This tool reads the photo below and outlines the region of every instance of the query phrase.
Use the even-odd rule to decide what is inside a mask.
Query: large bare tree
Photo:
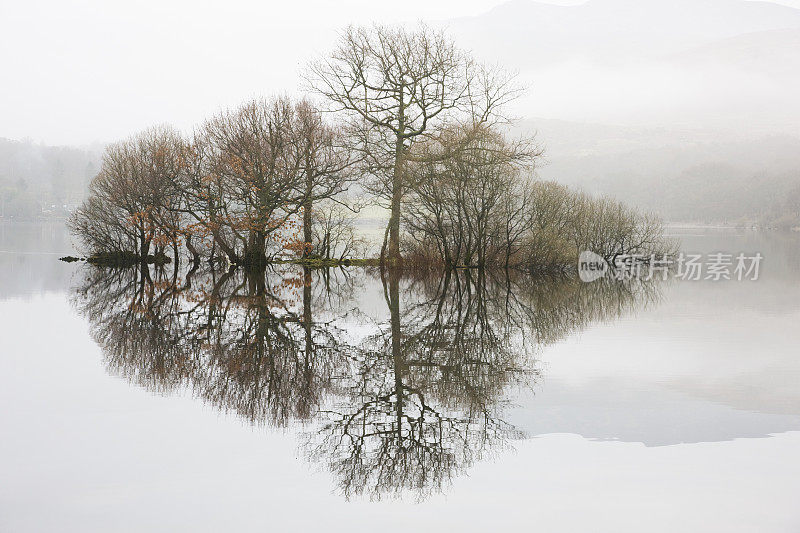
[[[342,33],[338,45],[329,58],[312,64],[307,75],[310,86],[330,103],[332,110],[343,112],[346,121],[361,132],[362,148],[371,173],[375,178],[373,188],[388,205],[392,213],[387,227],[389,263],[400,262],[400,232],[401,206],[405,188],[405,162],[412,144],[421,137],[435,135],[447,122],[473,125],[492,124],[505,120],[503,106],[518,94],[511,77],[502,71],[479,64],[467,53],[461,50],[442,32],[423,25],[413,30],[375,25],[371,27],[350,27]],[[381,256],[385,256],[387,239],[385,235]]]

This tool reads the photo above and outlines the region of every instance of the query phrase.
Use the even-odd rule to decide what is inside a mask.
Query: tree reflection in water
[[[659,297],[659,285],[635,280],[583,283],[572,277],[535,277],[509,272],[453,271],[440,275],[422,275],[398,271],[318,270],[288,266],[254,276],[238,271],[192,270],[184,274],[145,269],[105,270],[89,268],[73,293],[75,305],[90,321],[94,338],[101,348],[109,371],[159,394],[185,389],[224,412],[234,412],[252,423],[280,426],[304,422],[302,447],[307,458],[331,470],[345,498],[363,495],[375,498],[412,492],[418,499],[443,490],[451,480],[476,462],[523,436],[502,417],[517,388],[534,386],[538,378],[537,355],[541,348],[592,322],[615,318]],[[370,317],[358,308],[370,295],[385,300],[386,313]]]

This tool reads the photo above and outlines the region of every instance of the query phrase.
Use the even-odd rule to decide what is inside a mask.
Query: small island
[[[574,266],[581,251],[592,250],[611,264],[620,255],[652,256],[673,251],[659,220],[607,198],[599,198],[535,177],[543,152],[533,137],[511,138],[507,106],[522,93],[511,76],[500,68],[481,64],[442,33],[423,26],[413,30],[376,26],[347,29],[329,58],[310,64],[304,76],[313,96],[299,101],[286,97],[256,99],[211,117],[187,137],[167,125],[153,128],[107,148],[100,171],[91,182],[89,196],[68,222],[92,264],[114,266],[134,265],[210,261],[262,272],[269,263],[294,262],[309,266],[368,265],[419,268],[511,268],[529,271],[564,271]],[[360,236],[353,223],[366,205],[377,206],[390,213],[379,252]]]

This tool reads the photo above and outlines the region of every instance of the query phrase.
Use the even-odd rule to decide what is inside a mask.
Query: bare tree
[[[356,257],[366,249],[367,243],[357,235],[354,225],[355,214],[343,203],[328,200],[322,209],[314,211],[312,240],[315,253],[325,259],[335,259],[342,260],[347,258]]]
[[[663,225],[657,218],[637,211],[609,198],[596,198],[551,182],[533,182],[529,185],[531,200],[526,214],[530,221],[529,230],[525,235],[525,264],[530,268],[551,268],[562,269],[568,265],[574,265],[580,252],[587,250],[600,254],[611,264],[621,255],[640,255],[645,261],[654,254],[660,256],[674,253],[674,243],[663,236]]]
[[[180,170],[181,164],[177,148],[181,144],[178,135],[169,127],[158,127],[146,131],[123,142],[110,146],[106,151],[101,169],[90,184],[89,197],[70,219],[70,226],[91,253],[104,252],[128,252],[145,261],[153,246],[159,254],[167,244],[177,250],[179,221],[175,218],[176,196],[172,186]]]
[[[387,203],[391,213],[387,228],[389,261],[395,263],[400,261],[400,227],[402,199],[405,193],[405,163],[413,143],[421,137],[432,136],[445,123],[490,124],[507,120],[502,114],[502,106],[517,95],[509,77],[501,71],[478,64],[441,32],[422,26],[413,31],[382,26],[367,27],[349,27],[342,35],[338,46],[328,59],[312,64],[307,78],[312,88],[328,100],[333,110],[344,112],[345,120],[360,132],[365,161],[375,179],[372,189]],[[385,236],[381,256],[385,255],[387,241]]]
[[[304,201],[302,205],[303,223],[303,256],[307,257],[313,250],[313,227],[315,218],[331,220],[333,214],[323,214],[319,217],[315,217],[314,208],[314,203],[321,200],[331,200],[329,206],[341,206],[348,205],[335,200],[357,176],[353,170],[358,157],[357,152],[350,147],[351,138],[341,130],[337,130],[325,121],[321,113],[306,99],[296,104],[296,141],[302,157],[304,184]]]
[[[202,141],[206,155],[205,162],[195,167],[204,178],[190,180],[189,187],[199,187],[203,191],[202,200],[214,202],[214,209],[207,214],[215,218],[210,228],[225,252],[234,262],[262,268],[267,263],[267,243],[277,244],[278,248],[299,245],[305,254],[311,242],[313,201],[331,198],[341,193],[352,178],[350,171],[354,157],[347,148],[341,135],[325,123],[321,115],[306,100],[296,103],[287,98],[253,101],[231,112],[226,112],[207,122],[203,128]],[[303,240],[298,242],[290,234],[293,228],[298,226],[302,210]]]
[[[473,266],[482,268],[489,264],[509,266],[520,247],[520,240],[527,227],[525,217],[526,191],[521,173],[532,166],[541,151],[527,141],[511,141],[487,126],[450,128],[436,138],[417,144],[409,168],[409,192],[404,220],[409,230],[410,244],[418,258],[427,263],[443,260],[445,266]]]
[[[203,135],[210,148],[209,175],[214,181],[222,199],[219,221],[233,237],[241,252],[231,259],[246,266],[261,267],[266,264],[267,239],[276,235],[300,208],[304,199],[303,188],[302,161],[293,136],[294,106],[287,98],[270,100],[254,100],[233,111],[224,112],[206,122],[203,128]]]

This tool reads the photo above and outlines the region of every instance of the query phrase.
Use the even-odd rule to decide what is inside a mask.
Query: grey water
[[[800,490],[800,234],[688,228],[670,230],[686,252],[762,254],[758,280],[678,280],[622,283],[464,271],[445,276],[383,273],[363,268],[313,272],[294,267],[275,268],[262,277],[208,270],[104,271],[56,259],[75,250],[61,224],[0,224],[0,531],[488,531],[800,531],[796,497]]]

